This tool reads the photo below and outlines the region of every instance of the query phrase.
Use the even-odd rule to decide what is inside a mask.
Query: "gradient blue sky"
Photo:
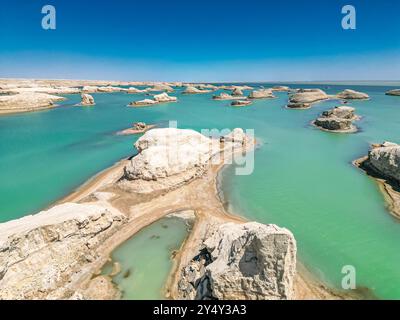
[[[175,0],[115,0],[111,1],[75,0],[0,0],[0,77],[99,79],[142,80],[225,81],[392,80],[400,80],[400,0],[273,0],[232,0],[228,1],[218,0],[179,1]],[[53,4],[57,10],[57,30],[46,31],[41,28],[41,7],[47,4]],[[343,30],[341,26],[341,8],[348,3],[354,5],[357,11],[357,30]]]

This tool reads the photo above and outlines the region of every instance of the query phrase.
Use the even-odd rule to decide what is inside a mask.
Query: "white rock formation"
[[[34,215],[0,224],[0,299],[63,299],[68,298],[74,293],[74,287],[79,284],[80,275],[85,274],[85,266],[98,258],[97,248],[109,237],[117,231],[127,220],[125,216],[114,209],[92,204],[84,204],[66,203]]]
[[[37,93],[58,94],[75,94],[80,93],[81,90],[79,88],[69,87],[62,87],[64,86],[56,87],[50,87],[52,86],[44,87],[39,87],[35,86],[33,87],[21,87],[5,89],[0,90],[1,95],[2,94],[7,94],[28,93]]]
[[[290,90],[291,89],[287,86],[275,86],[271,89],[274,91],[281,92],[289,92]]]
[[[144,100],[135,101],[130,103],[129,106],[148,106],[157,104],[158,102],[154,100],[150,99],[142,99]]]
[[[35,92],[24,92],[19,94],[0,96],[0,113],[12,113],[34,111],[53,107],[55,102],[62,101],[66,98],[47,94]]]
[[[228,94],[224,92],[222,92],[218,95],[214,95],[213,98],[215,100],[232,100],[239,99],[243,99],[246,97],[240,96],[235,96]]]
[[[396,183],[400,183],[400,145],[387,142],[380,147],[373,148],[369,153],[366,163],[367,167],[376,171],[381,175],[388,178],[393,179]]]
[[[99,87],[97,88],[97,92],[104,93],[118,92],[127,91],[126,89],[118,87],[108,86],[104,86],[106,87]]]
[[[300,89],[294,94],[289,97],[289,102],[287,107],[292,108],[299,108],[301,109],[308,108],[314,103],[324,100],[328,99],[329,97],[325,92],[319,89]]]
[[[88,94],[82,93],[81,96],[81,105],[84,106],[91,106],[95,105],[95,102],[93,96],[92,96]]]
[[[352,122],[359,119],[359,117],[355,115],[355,108],[344,106],[339,106],[327,111],[324,111],[321,116],[314,121],[314,125],[322,129],[329,131],[336,132],[349,133],[357,131],[357,127]]]
[[[247,106],[253,103],[251,102],[253,101],[247,100],[236,100],[231,102],[231,106],[239,107],[242,106]]]
[[[390,90],[386,92],[386,95],[396,96],[400,96],[400,89],[392,89],[394,90]]]
[[[369,95],[365,93],[355,91],[353,90],[347,89],[337,94],[337,98],[342,99],[346,99],[344,100],[351,99],[369,99]]]
[[[190,178],[202,173],[204,167],[213,155],[220,150],[218,142],[210,139],[193,130],[189,130],[169,128],[152,129],[136,141],[135,146],[140,153],[132,159],[130,165],[125,168],[125,177],[130,180],[138,180],[138,179],[151,181],[176,175],[185,172],[189,172]]]
[[[89,93],[94,93],[98,92],[98,87],[96,86],[85,86],[82,88],[82,92]]]
[[[187,86],[185,90],[181,93],[186,94],[199,94],[211,92],[210,90],[200,89],[197,88],[193,86]]]
[[[239,88],[235,88],[232,92],[232,96],[243,96],[243,91]]]
[[[154,95],[154,100],[159,103],[168,102],[176,102],[178,98],[170,96],[166,93],[165,92],[157,95]]]
[[[129,87],[126,92],[130,94],[132,94],[145,93],[149,91],[146,89],[138,89],[134,87]]]
[[[172,87],[166,84],[163,84],[159,83],[161,84],[156,84],[151,88],[148,89],[148,91],[154,91],[158,92],[161,91],[172,92],[175,90]]]
[[[258,89],[260,90],[255,90],[251,92],[250,93],[248,97],[250,99],[260,99],[275,98],[275,95],[274,97],[273,93],[272,89]]]
[[[135,192],[145,193],[157,190],[174,188],[184,183],[200,176],[204,174],[211,164],[220,162],[219,154],[224,151],[224,157],[228,157],[238,148],[242,148],[247,143],[246,136],[242,129],[235,129],[231,134],[235,135],[233,139],[229,134],[222,147],[219,139],[211,139],[195,131],[186,129],[163,128],[161,129],[153,129],[146,132],[135,144],[139,154],[132,158],[129,164],[125,168],[125,173],[123,178],[119,183],[120,186]]]
[[[268,225],[252,222],[244,224],[227,223],[220,226],[214,234],[204,242],[204,247],[182,271],[178,287],[179,292],[182,299],[199,299],[240,300],[244,299],[259,300],[293,299],[293,285],[296,268],[296,242],[292,234],[289,230],[272,225]]]

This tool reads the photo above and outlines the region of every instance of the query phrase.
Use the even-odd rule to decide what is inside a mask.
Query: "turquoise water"
[[[349,88],[369,93],[372,100],[351,102],[363,119],[356,124],[362,129],[358,134],[341,135],[321,132],[308,124],[322,111],[336,105],[335,101],[322,102],[307,110],[290,110],[285,108],[287,93],[277,93],[278,99],[256,101],[251,107],[231,108],[228,101],[211,101],[212,94],[198,95],[177,95],[181,102],[140,109],[125,107],[131,101],[145,96],[119,93],[93,95],[97,105],[92,108],[72,107],[79,100],[77,95],[71,96],[60,108],[28,114],[0,117],[0,222],[38,211],[70,192],[90,177],[122,158],[134,153],[132,146],[136,138],[132,136],[116,136],[114,132],[128,127],[135,121],[164,124],[169,120],[178,120],[178,127],[199,130],[203,128],[229,128],[240,127],[253,129],[262,146],[256,152],[255,172],[249,176],[235,176],[232,166],[223,172],[223,182],[225,195],[233,211],[265,223],[275,223],[290,229],[297,239],[300,259],[310,268],[332,285],[339,287],[342,279],[341,269],[345,265],[356,266],[358,285],[370,288],[378,297],[400,299],[400,253],[398,249],[400,242],[400,223],[387,213],[383,197],[374,181],[351,165],[351,161],[367,153],[370,143],[386,140],[400,143],[400,98],[383,95],[390,88],[383,86],[353,86]],[[320,85],[329,93],[335,93],[349,87],[336,85]],[[304,84],[293,87],[309,87]]]
[[[167,279],[172,267],[171,255],[173,251],[179,249],[187,234],[187,229],[186,225],[182,219],[174,218],[164,218],[143,229],[133,237],[124,243],[113,252],[112,256],[113,262],[119,262],[121,266],[121,272],[113,278],[113,282],[117,285],[122,294],[122,299],[129,300],[165,299],[164,294],[162,289]],[[106,271],[110,272],[109,267]]]

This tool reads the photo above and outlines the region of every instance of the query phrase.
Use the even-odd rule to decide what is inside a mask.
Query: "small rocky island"
[[[135,122],[137,123],[133,123],[132,128],[129,128],[119,132],[116,134],[123,135],[131,135],[140,134],[145,132],[155,127],[155,125],[147,125],[146,123],[142,122]]]
[[[390,90],[385,93],[386,95],[395,96],[400,96],[400,89],[392,89],[394,90]]]
[[[56,102],[65,100],[65,98],[63,97],[47,94],[48,93],[36,92],[25,91],[19,93],[8,95],[0,96],[0,114],[27,112],[36,111],[40,110],[47,109],[54,107]]]
[[[83,106],[91,106],[95,105],[95,102],[93,96],[92,96],[88,94],[82,93],[81,96],[81,101],[80,105]]]
[[[153,95],[153,99],[146,99],[138,101],[131,102],[128,106],[136,107],[145,106],[149,106],[158,104],[163,103],[173,102],[177,102],[177,98],[175,97],[170,96],[165,92],[157,95]]]
[[[231,106],[238,107],[247,106],[253,103],[252,102],[251,100],[236,100],[231,102]]]
[[[269,99],[276,98],[273,93],[272,89],[258,89],[260,90],[255,90],[251,91],[248,97],[248,99]]]
[[[342,133],[353,133],[357,131],[357,127],[352,122],[360,119],[355,113],[355,108],[350,107],[346,106],[339,106],[327,111],[324,111],[321,116],[316,119],[313,123],[314,125],[322,130],[333,132]]]
[[[338,93],[336,97],[340,99],[347,100],[358,99],[365,100],[370,98],[368,94],[360,92],[353,90],[347,89],[343,91],[339,93]]]
[[[225,93],[226,92],[222,92],[218,95],[214,95],[212,99],[215,100],[229,100],[242,99],[246,98],[243,96],[239,96],[231,94]]]
[[[204,89],[200,89],[194,86],[187,86],[183,92],[181,93],[184,94],[199,94],[208,93],[212,91],[210,90]]]
[[[354,161],[354,164],[364,170],[369,175],[376,179],[383,193],[388,204],[388,211],[394,216],[400,219],[400,145],[392,142],[385,142],[381,144],[373,144],[367,156]]]
[[[289,98],[289,102],[287,106],[288,108],[297,109],[305,109],[310,108],[312,104],[325,100],[327,100],[329,97],[325,92],[320,89],[298,89],[296,93],[290,95]]]

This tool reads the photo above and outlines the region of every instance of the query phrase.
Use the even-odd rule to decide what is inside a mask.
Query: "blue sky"
[[[182,1],[170,0],[115,0],[111,1],[75,0],[1,0],[0,9],[0,77],[148,80],[218,81],[353,80],[400,80],[400,0],[289,0],[283,1],[257,0],[213,0]],[[47,4],[54,5],[57,11],[57,30],[46,30],[41,29],[41,8]],[[343,30],[341,26],[341,9],[347,3],[357,8],[357,30]]]

